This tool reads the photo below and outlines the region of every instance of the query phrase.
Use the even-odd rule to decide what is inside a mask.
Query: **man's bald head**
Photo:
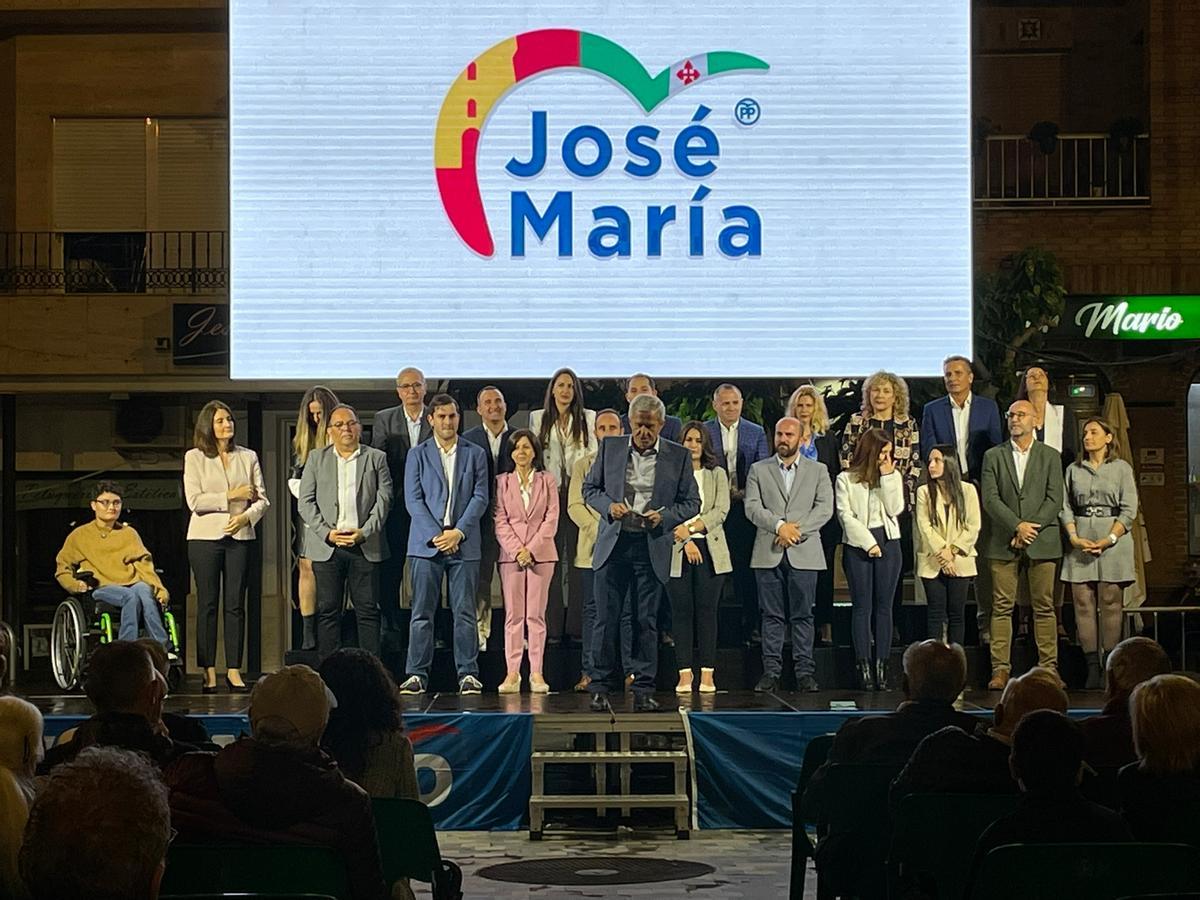
[[[1056,673],[1047,668],[1035,667],[1019,677],[1008,682],[994,710],[993,732],[1010,737],[1021,719],[1030,712],[1046,709],[1065,714],[1068,704],[1068,697]]]
[[[953,703],[966,685],[967,665],[964,649],[958,644],[947,645],[937,640],[930,639],[909,645],[902,657],[905,693],[911,700]]]
[[[1160,674],[1169,674],[1172,670],[1171,661],[1161,645],[1148,637],[1134,636],[1118,643],[1108,656],[1106,666],[1108,678],[1106,692],[1110,698],[1128,696],[1136,686]]]

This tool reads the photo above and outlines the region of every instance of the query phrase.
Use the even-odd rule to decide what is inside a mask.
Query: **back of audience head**
[[[965,686],[967,674],[966,656],[962,647],[957,644],[947,645],[935,639],[912,643],[905,651],[902,660],[905,695],[911,700],[926,701],[954,702]]]
[[[44,782],[31,808],[20,855],[20,870],[34,900],[57,900],[87,897],[91,900],[146,900],[157,896],[170,837],[170,818],[166,788],[153,764],[139,754],[107,747],[94,747],[83,750],[76,759],[56,767]]]
[[[361,648],[342,648],[329,656],[320,664],[319,673],[338,703],[330,713],[322,744],[349,777],[355,780],[362,775],[367,765],[367,755],[371,742],[384,733],[402,729],[401,708],[397,686],[377,656]]]
[[[1020,720],[1013,734],[1010,767],[1013,776],[1024,791],[1037,793],[1066,791],[1078,786],[1082,778],[1084,745],[1084,738],[1080,726],[1061,712],[1045,709],[1029,713]]]
[[[166,680],[169,673],[169,659],[166,648],[159,641],[146,637],[135,639],[134,642],[146,650],[156,671]]]
[[[19,895],[20,880],[17,871],[17,852],[21,843],[29,808],[34,798],[33,779],[35,768],[42,755],[43,720],[39,711],[25,700],[11,696],[0,697],[0,896]]]
[[[1050,710],[1064,714],[1068,707],[1068,697],[1057,676],[1052,670],[1035,666],[1020,677],[1011,679],[1007,684],[994,710],[993,731],[1002,735],[1011,736],[1021,720],[1027,715],[1038,710]]]
[[[1135,687],[1129,700],[1134,743],[1141,769],[1152,774],[1200,774],[1200,684],[1183,675],[1164,674],[1153,677]]]
[[[309,750],[317,747],[328,723],[331,708],[336,707],[337,702],[317,672],[308,666],[300,664],[285,667],[260,679],[256,684],[250,696],[249,714],[252,737],[258,742],[300,750]]]
[[[153,658],[144,646],[135,641],[114,641],[97,647],[90,657],[85,682],[85,691],[98,713],[126,713],[143,715],[151,723],[159,721],[167,691],[166,680],[155,667]]]
[[[1106,662],[1107,678],[1106,693],[1111,697],[1128,696],[1136,686],[1158,675],[1171,673],[1172,667],[1170,658],[1160,644],[1148,637],[1136,636],[1125,639],[1117,644],[1109,654]]]

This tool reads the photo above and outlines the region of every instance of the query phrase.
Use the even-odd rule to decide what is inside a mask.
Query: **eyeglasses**
[[[414,383],[401,383],[397,384],[398,390],[407,391],[417,390],[424,387],[424,382],[418,382]]]
[[[356,420],[346,422],[334,422],[330,423],[329,428],[338,430],[351,429],[360,423]]]
[[[97,499],[91,502],[106,508],[118,508],[122,506],[122,500],[118,499],[113,500],[101,499]]]

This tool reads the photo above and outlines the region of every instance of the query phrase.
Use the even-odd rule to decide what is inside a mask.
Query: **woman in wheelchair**
[[[122,510],[121,487],[112,481],[102,481],[96,485],[91,502],[94,520],[76,528],[68,536],[56,559],[56,580],[69,593],[79,595],[90,593],[94,600],[120,609],[119,640],[136,640],[142,625],[151,637],[165,646],[169,644],[163,613],[169,599],[168,593],[155,569],[151,555],[135,529],[119,521]],[[86,580],[79,576],[90,573]]]

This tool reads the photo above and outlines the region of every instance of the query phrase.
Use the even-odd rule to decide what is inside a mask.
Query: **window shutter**
[[[53,179],[54,197],[54,230],[69,232],[101,232],[144,231],[146,227],[146,141],[147,125],[145,119],[61,119],[54,119]]]
[[[157,212],[152,217],[152,230],[167,231],[225,231],[228,226],[228,142],[227,122],[214,119],[162,119],[157,121],[158,135],[157,151],[158,165]]]

